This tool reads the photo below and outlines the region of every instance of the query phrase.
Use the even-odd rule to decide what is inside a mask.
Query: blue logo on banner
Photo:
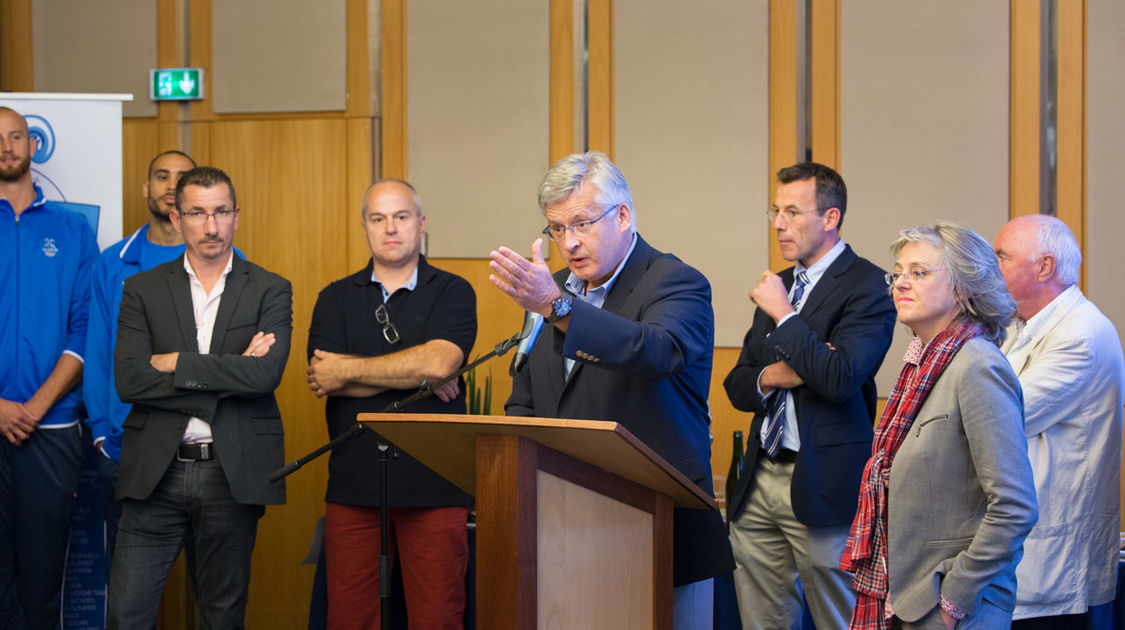
[[[55,136],[52,128],[48,121],[40,116],[32,115],[25,116],[29,129],[29,134],[34,144],[35,150],[32,156],[32,161],[38,164],[45,163],[52,155],[55,148]]]

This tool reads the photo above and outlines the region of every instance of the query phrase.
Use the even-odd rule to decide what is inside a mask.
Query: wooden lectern
[[[493,416],[370,413],[356,418],[477,499],[477,628],[490,629],[582,628],[587,629],[672,628],[672,507],[716,509],[715,500],[616,422]]]

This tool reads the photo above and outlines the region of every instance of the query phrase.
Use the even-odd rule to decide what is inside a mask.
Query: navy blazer
[[[183,256],[125,280],[114,359],[116,387],[122,400],[133,405],[125,423],[116,498],[147,499],[174,458],[190,416],[210,423],[216,453],[235,500],[244,504],[284,504],[285,483],[270,484],[268,474],[284,465],[283,427],[274,391],[280,383],[289,352],[292,324],[292,293],[289,281],[235,255],[221,298],[208,354],[199,354],[190,286]],[[277,340],[264,357],[241,356],[256,332],[273,332]],[[172,374],[158,371],[149,364],[152,354],[180,352],[176,369]]]
[[[703,275],[674,256],[655,250],[637,235],[637,244],[600,309],[575,299],[565,335],[552,326],[552,334],[543,334],[530,352],[527,366],[514,378],[512,394],[504,407],[508,415],[617,421],[708,493],[713,495],[710,456],[708,398],[714,342],[714,326],[709,283]],[[733,570],[733,557],[719,511],[676,509],[673,515],[673,583],[680,586]],[[564,357],[577,361],[568,381],[565,374]],[[564,268],[554,277],[561,287],[570,272]]]
[[[875,376],[890,345],[897,315],[885,283],[883,270],[855,254],[848,245],[811,290],[798,316],[791,317],[778,328],[771,317],[758,308],[737,363],[723,383],[734,408],[756,414],[751,424],[741,478],[732,497],[728,497],[728,519],[735,519],[743,508],[752,485],[760,444],[760,431],[767,412],[757,387],[759,375],[769,365],[783,359],[806,383],[793,391],[800,443],[791,484],[791,499],[796,519],[810,527],[850,525],[856,511],[860,478],[871,451],[876,400]],[[793,267],[780,274],[787,289],[793,282]]]

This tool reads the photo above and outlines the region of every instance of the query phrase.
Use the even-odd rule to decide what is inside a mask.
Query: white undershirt
[[[184,258],[184,266],[189,278],[196,329],[198,352],[202,354],[209,354],[215,321],[227,277],[232,269],[233,259],[232,251],[222,275],[208,294],[198,279],[186,256]],[[209,443],[213,441],[210,425],[197,417],[191,417],[183,434],[182,443]]]

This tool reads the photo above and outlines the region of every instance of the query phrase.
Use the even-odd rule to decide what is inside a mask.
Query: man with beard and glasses
[[[179,151],[171,150],[157,155],[149,164],[147,179],[142,188],[150,214],[148,222],[134,233],[106,249],[97,262],[91,286],[90,310],[83,377],[84,402],[89,416],[87,420],[95,446],[102,456],[98,460],[98,472],[106,530],[105,544],[107,580],[110,573],[121,505],[114,497],[114,489],[117,481],[123,422],[131,407],[118,398],[113,378],[113,354],[117,330],[117,321],[124,279],[175,259],[184,253],[183,237],[174,229],[169,215],[174,207],[175,187],[181,175],[197,166],[191,157]]]
[[[98,253],[94,233],[84,218],[45,199],[42,190],[32,180],[30,162],[34,147],[25,118],[9,108],[0,106],[0,437],[0,573],[0,628],[56,628],[60,621],[61,588],[72,512],[81,464],[80,428],[76,413],[86,336],[90,278]]]

